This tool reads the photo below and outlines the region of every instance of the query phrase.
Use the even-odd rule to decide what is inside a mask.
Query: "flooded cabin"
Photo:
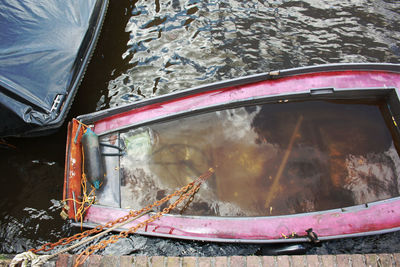
[[[146,123],[101,136],[101,141],[122,147],[125,152],[121,157],[105,157],[107,176],[104,186],[97,194],[98,204],[120,208],[137,210],[162,198],[192,181],[212,167],[216,172],[201,187],[189,205],[172,211],[176,214],[210,216],[270,216],[312,212],[363,204],[399,196],[399,175],[400,171],[399,140],[393,106],[399,105],[387,95],[372,95],[368,93],[359,98],[343,97],[338,99],[320,97],[309,99],[291,97],[275,99],[243,102],[228,106],[218,107]],[[397,94],[393,90],[389,95]],[[167,207],[167,202],[160,209]]]

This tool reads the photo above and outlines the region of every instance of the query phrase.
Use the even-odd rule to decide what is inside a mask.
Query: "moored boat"
[[[398,89],[400,85],[400,64],[333,64],[276,71],[193,88],[115,108],[80,116],[69,124],[64,187],[64,197],[69,207],[66,211],[70,219],[77,220],[76,202],[91,190],[96,191],[96,202],[88,207],[82,219],[84,227],[93,227],[127,215],[130,210],[137,210],[159,200],[212,169],[212,176],[206,180],[185,205],[138,230],[139,234],[185,239],[230,242],[265,243],[311,241],[376,234],[399,230],[400,224],[400,169],[398,120],[400,112]],[[100,157],[90,156],[88,141],[84,141],[85,151],[82,156],[82,136],[93,133],[99,140]],[[93,189],[81,189],[83,171],[91,182]],[[118,230],[123,230],[147,219],[152,215],[148,214]],[[165,202],[156,212],[167,207]],[[84,133],[86,127],[92,129]]]
[[[62,125],[71,106],[76,93],[96,44],[107,9],[108,0],[83,0],[68,2],[55,0],[47,1],[16,1],[4,0],[0,12],[1,39],[0,48],[0,137],[16,136],[20,137],[44,135],[52,133]]]

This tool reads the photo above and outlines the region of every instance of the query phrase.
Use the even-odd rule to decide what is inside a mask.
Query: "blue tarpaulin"
[[[105,14],[107,3],[102,0],[0,0],[0,136],[22,136],[40,134],[61,126],[76,90],[92,51],[102,22]]]

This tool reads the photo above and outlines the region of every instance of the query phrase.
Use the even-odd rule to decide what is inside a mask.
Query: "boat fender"
[[[99,139],[97,135],[90,129],[88,128],[86,132],[83,135],[81,140],[82,144],[84,159],[84,172],[87,178],[92,185],[97,189],[99,189],[104,180],[106,173],[105,173],[102,159],[100,150]]]
[[[267,244],[262,246],[261,249],[260,254],[263,255],[304,255],[310,248],[311,247],[307,244],[297,243],[299,244]]]

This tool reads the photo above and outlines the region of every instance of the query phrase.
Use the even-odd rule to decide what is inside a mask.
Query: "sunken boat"
[[[275,71],[201,86],[77,117],[69,125],[67,143],[64,188],[65,214],[76,225],[92,228],[124,216],[162,199],[211,169],[212,173],[185,203],[153,221],[148,220],[152,215],[169,206],[168,201],[151,212],[117,229],[122,231],[147,220],[147,224],[138,230],[139,234],[161,237],[221,242],[266,243],[315,241],[378,234],[400,230],[400,181],[399,133],[400,105],[399,98],[400,78],[400,64],[330,64]],[[89,191],[95,192],[96,197],[77,219],[78,204]],[[94,156],[89,153],[86,138],[97,137],[99,153]],[[86,170],[93,167],[101,173],[93,179]],[[82,189],[82,176],[92,183]]]
[[[27,1],[3,0],[0,11],[0,112],[0,137],[15,136],[34,136],[50,134],[60,127],[63,123],[72,103],[99,36],[102,23],[105,17],[108,0],[94,0],[62,1],[57,0],[41,1],[31,0]]]

